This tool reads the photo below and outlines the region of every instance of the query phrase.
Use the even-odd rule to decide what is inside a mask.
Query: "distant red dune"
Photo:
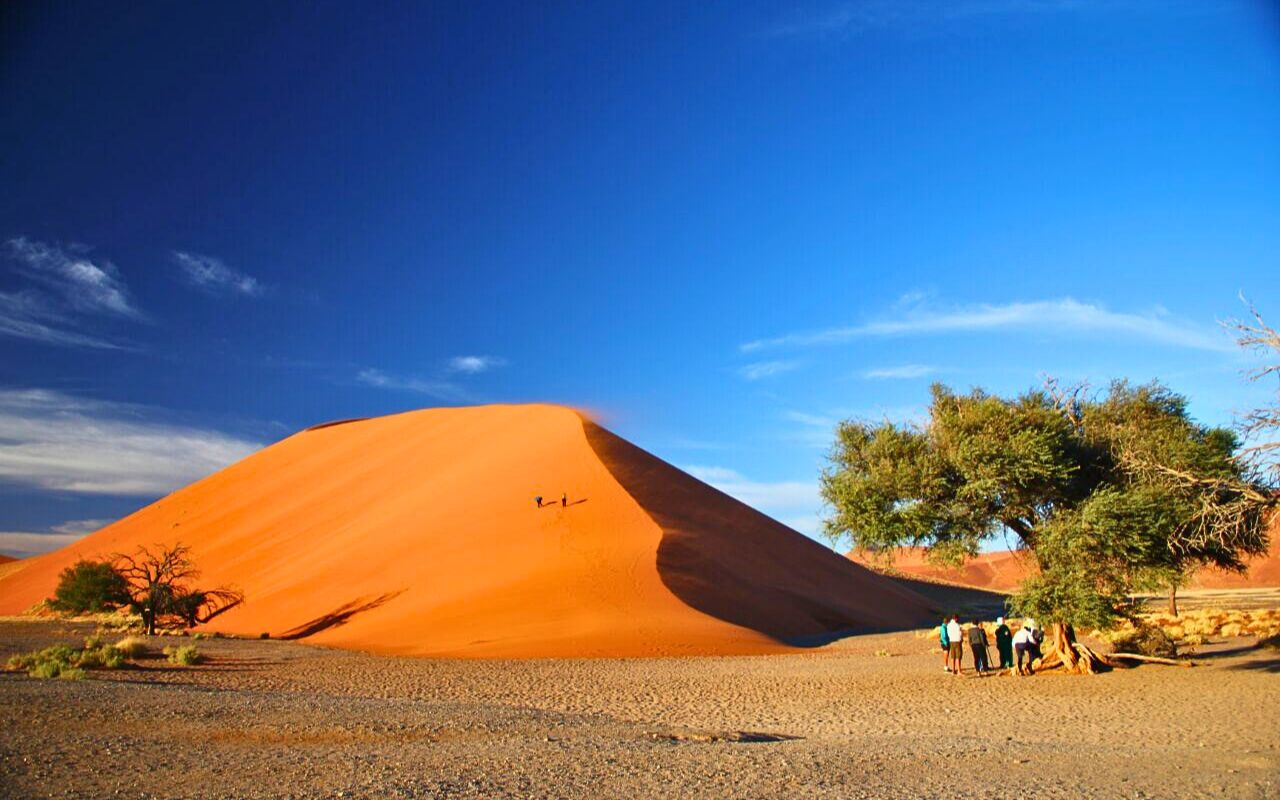
[[[908,577],[950,583],[992,591],[1009,592],[1016,590],[1025,578],[1036,570],[1035,561],[1029,554],[1004,550],[981,554],[958,567],[938,566],[927,562],[923,548],[900,548],[894,552],[891,559],[873,558],[856,550],[848,552],[848,557],[858,563],[889,574],[897,573]],[[1271,541],[1269,550],[1265,555],[1249,560],[1247,574],[1238,574],[1207,568],[1197,571],[1186,588],[1195,589],[1260,588],[1280,587],[1280,515],[1276,515],[1270,527]]]

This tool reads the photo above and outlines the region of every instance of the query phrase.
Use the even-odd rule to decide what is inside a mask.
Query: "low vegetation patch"
[[[1135,653],[1142,655],[1164,658],[1175,658],[1178,654],[1177,645],[1172,637],[1161,628],[1150,624],[1140,624],[1129,630],[1117,633],[1110,637],[1111,643],[1116,652]]]
[[[1179,616],[1162,613],[1143,615],[1141,622],[1161,629],[1180,646],[1196,646],[1213,639],[1227,639],[1245,637],[1256,637],[1261,640],[1280,635],[1280,609],[1227,610],[1223,609],[1201,609],[1185,612]]]
[[[125,654],[114,645],[104,645],[90,636],[83,649],[78,650],[66,645],[56,645],[37,651],[12,656],[5,665],[9,671],[25,671],[31,677],[46,679],[54,678],[76,680],[84,678],[87,670],[117,669],[125,663]]]
[[[195,645],[175,646],[164,647],[163,652],[171,664],[186,666],[193,666],[202,662],[204,658]]]

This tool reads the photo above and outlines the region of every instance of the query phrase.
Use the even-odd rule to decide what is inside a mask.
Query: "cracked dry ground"
[[[146,660],[140,668],[94,673],[84,682],[40,681],[18,674],[0,674],[0,793],[5,797],[484,797],[1197,797],[1260,798],[1280,796],[1280,654],[1239,639],[1204,649],[1204,665],[1191,669],[1150,666],[1088,678],[1059,676],[966,678],[945,675],[931,640],[909,632],[857,637],[819,650],[784,656],[624,660],[436,661],[375,656],[273,641],[215,640],[199,642],[210,663],[186,669]],[[80,625],[0,622],[0,658],[57,642],[76,644],[91,630]]]

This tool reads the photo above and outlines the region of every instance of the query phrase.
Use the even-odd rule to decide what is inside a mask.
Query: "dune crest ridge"
[[[816,642],[840,633],[908,627],[930,619],[925,599],[851,562],[667,464],[565,407],[533,404],[431,409],[312,426],[202,479],[59,551],[30,560],[21,570],[0,577],[0,614],[18,614],[52,593],[59,571],[78,560],[158,543],[187,543],[207,585],[230,584],[244,591],[248,602],[212,622],[207,628],[241,635],[271,634],[326,645],[389,653],[458,657],[572,657],[767,653]],[[537,508],[536,494],[551,504]]]

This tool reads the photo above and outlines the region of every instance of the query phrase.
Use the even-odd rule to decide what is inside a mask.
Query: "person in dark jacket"
[[[1000,669],[1013,668],[1013,656],[1012,631],[1001,616],[997,621],[997,626],[994,634],[1000,662]]]
[[[974,619],[968,630],[968,638],[974,661],[975,672],[980,675],[984,674],[988,669],[987,658],[987,650],[988,642],[986,633],[979,621]]]

